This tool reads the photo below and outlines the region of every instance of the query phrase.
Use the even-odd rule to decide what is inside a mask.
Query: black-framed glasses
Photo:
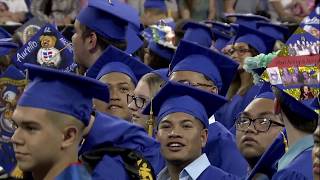
[[[210,88],[218,88],[216,86],[208,84],[200,83],[193,83],[187,80],[179,80],[181,81],[177,81],[180,83],[191,86],[195,87]]]
[[[233,53],[237,52],[241,55],[243,55],[248,52],[251,52],[251,50],[247,48],[230,48],[223,50],[223,52],[224,54],[229,56],[233,55]]]
[[[254,129],[259,132],[267,132],[270,128],[272,124],[279,126],[284,127],[284,125],[275,121],[274,121],[270,118],[264,117],[252,119],[248,117],[241,116],[239,117],[238,117],[235,124],[236,124],[236,129],[240,131],[244,131],[248,128],[250,127],[251,123],[253,123]]]
[[[128,94],[127,95],[127,104],[130,104],[133,100],[135,103],[136,107],[140,108],[144,108],[143,107],[146,101],[146,99],[141,97],[136,96]]]

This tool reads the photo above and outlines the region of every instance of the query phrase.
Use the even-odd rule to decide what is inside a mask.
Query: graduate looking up
[[[226,102],[226,99],[221,96],[209,93],[195,88],[172,82],[168,82],[147,106],[143,112],[148,115],[151,109],[157,118],[157,132],[156,137],[161,145],[161,153],[166,161],[166,166],[158,175],[157,179],[180,179],[184,178],[201,179],[207,179],[214,176],[217,179],[230,178],[234,177],[211,165],[205,153],[202,153],[202,149],[206,144],[208,137],[208,116],[211,116],[220,106]]]
[[[78,148],[81,141],[84,128],[88,125],[92,108],[92,97],[107,101],[108,99],[107,86],[95,80],[51,69],[41,67],[34,65],[25,65],[29,72],[29,76],[32,81],[25,90],[18,102],[12,118],[15,127],[15,131],[11,139],[13,144],[18,166],[23,172],[31,172],[35,180],[60,178],[62,179],[73,176],[85,179],[90,179],[90,177],[84,168],[78,162]],[[89,89],[85,87],[92,87]]]

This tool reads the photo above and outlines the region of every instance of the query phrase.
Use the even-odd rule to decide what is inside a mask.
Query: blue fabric
[[[17,44],[13,42],[5,41],[1,41],[0,39],[0,57],[6,55],[10,52],[11,49],[15,49],[18,48],[18,44]]]
[[[216,167],[212,166],[209,166],[200,176],[197,180],[206,180],[211,179],[213,178],[219,180],[217,179],[230,180],[237,180],[242,179],[238,177],[231,174],[229,174]]]
[[[86,125],[88,124],[92,110],[92,99],[95,98],[108,102],[109,100],[109,94],[108,87],[104,84],[96,80],[89,78],[76,75],[71,73],[67,73],[49,68],[46,68],[31,64],[26,64],[29,73],[29,77],[32,81],[25,90],[17,103],[19,106],[23,106],[44,109],[62,113],[70,115],[78,119]]]
[[[314,144],[313,136],[311,135],[307,135],[301,139],[289,148],[288,152],[285,153],[278,162],[278,171],[279,171],[287,167],[298,155],[307,150],[311,150]]]
[[[285,41],[285,37],[287,33],[288,34],[289,31],[287,27],[279,25],[266,22],[258,22],[257,25],[258,30],[273,37],[274,39],[279,40],[283,42]]]
[[[165,61],[170,62],[174,54],[174,49],[172,49],[168,47],[166,47],[157,43],[152,40],[150,41],[149,42],[148,47],[151,51],[165,60]]]
[[[218,122],[213,122],[215,123],[210,124],[208,128],[208,140],[206,145],[204,149],[204,153],[206,153],[211,165],[217,167],[226,172],[237,176],[242,177],[246,176],[248,164],[238,149],[234,137],[234,135],[229,132],[222,124]]]
[[[313,170],[312,163],[312,150],[310,149],[302,152],[292,161],[283,169],[279,171],[275,174],[273,175],[272,180],[294,180],[312,180],[313,178],[313,173],[312,168]]]
[[[198,45],[194,43],[181,40],[179,45],[171,62],[169,67],[170,73],[177,71],[191,71],[200,73],[204,75],[212,81],[217,86],[219,90],[219,94],[224,96],[227,92],[232,81],[234,77],[237,72],[237,69],[239,64],[234,61],[228,57],[220,53],[204,47]],[[223,76],[223,74],[228,74],[227,76]]]
[[[141,29],[138,29],[134,26],[131,24],[129,24],[127,29],[126,34],[127,47],[125,51],[126,53],[131,54],[135,53],[137,50],[143,46],[143,41],[139,36],[140,32],[139,30]]]
[[[231,129],[232,128],[239,113],[243,111],[246,107],[254,98],[259,90],[261,86],[261,84],[256,84],[251,87],[243,96],[241,96],[237,94],[232,97],[231,101],[230,101],[221,107],[215,114],[216,121],[217,121],[224,125],[227,129]]]
[[[241,25],[239,25],[237,37],[234,42],[235,43],[245,43],[249,45],[258,51],[258,53],[262,53],[266,54],[272,51],[275,41],[275,39],[274,39],[270,36],[269,35],[259,31],[256,29],[251,28]]]
[[[267,18],[259,15],[249,14],[229,14],[225,16],[228,17],[236,17],[236,19],[235,23],[238,24],[252,28],[254,28],[254,30],[257,26],[257,22],[267,22],[271,21]]]
[[[146,0],[144,3],[144,8],[147,9],[160,9],[161,11],[166,12],[167,10],[167,8],[164,0]]]
[[[204,24],[195,22],[188,22],[183,26],[183,30],[185,30],[184,37],[183,35],[183,40],[185,40],[193,42],[205,47],[209,48],[210,47],[212,43],[213,35],[209,27]]]
[[[149,137],[143,128],[137,126],[116,117],[96,112],[95,120],[93,126],[90,131],[79,151],[80,155],[93,149],[97,146],[103,144],[109,144],[121,148],[125,148],[133,150],[143,155],[150,163],[153,167],[156,174],[164,167],[164,161],[160,153],[160,144],[151,137]],[[123,165],[121,161],[117,161]],[[104,173],[103,171],[100,173]]]
[[[208,119],[213,113],[227,101],[224,97],[214,94],[206,92],[206,91],[179,83],[168,81],[165,85],[152,100],[152,108],[149,102],[143,111],[144,114],[149,115],[151,107],[154,115],[157,116],[157,126],[162,118],[169,114],[177,112],[183,112],[193,116],[199,120],[203,124],[206,129],[209,124]]]
[[[126,37],[126,30],[128,23],[130,23],[138,28],[140,25],[140,21],[138,13],[135,9],[128,5],[124,3],[117,0],[108,1],[94,0],[90,0],[87,7],[81,10],[77,18],[80,22],[80,23],[85,25],[99,34],[104,38],[119,41],[125,41]]]
[[[96,79],[100,79],[102,76],[112,72],[120,72],[125,74],[129,76],[133,81],[136,84],[141,77],[152,70],[151,68],[144,64],[139,60],[115,47],[111,46],[109,46],[97,60],[88,70],[86,74],[87,77],[90,77]]]
[[[11,34],[4,29],[5,28],[0,27],[0,40],[7,39],[11,38]]]
[[[85,167],[80,164],[73,164],[64,169],[62,173],[60,173],[56,178],[55,176],[55,180],[89,180],[93,179],[91,177],[85,168]]]
[[[1,142],[0,140],[0,166],[4,169],[6,173],[10,174],[14,169],[16,166],[16,160],[15,155],[12,144],[8,142]]]
[[[168,68],[161,68],[163,69],[159,69],[151,71],[151,73],[154,73],[158,75],[162,78],[163,81],[168,81],[168,76],[169,72]]]
[[[268,82],[264,82],[260,88],[260,89],[255,98],[263,98],[273,100],[275,99],[275,95],[273,93],[271,88],[271,84]]]

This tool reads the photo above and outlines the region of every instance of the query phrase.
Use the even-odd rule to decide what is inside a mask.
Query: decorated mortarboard
[[[263,16],[251,14],[243,14],[233,13],[229,13],[231,14],[226,14],[226,17],[236,17],[236,19],[235,23],[238,24],[245,26],[250,27],[255,29],[256,27],[256,23],[261,21],[265,22],[269,22],[271,20]]]
[[[75,117],[86,125],[88,125],[93,108],[92,99],[95,98],[107,102],[109,101],[109,93],[107,85],[104,84],[97,80],[90,78],[77,75],[72,73],[64,72],[50,68],[42,67],[32,64],[25,64],[28,74],[29,79],[32,80],[28,85],[18,102],[18,106],[29,107],[44,109],[69,115]]]
[[[183,40],[194,42],[205,47],[210,47],[212,43],[213,35],[211,31],[210,27],[203,23],[192,22],[188,22],[183,26],[183,30],[185,30],[184,37],[183,35]]]
[[[261,98],[273,100],[275,99],[275,97],[273,93],[271,88],[271,84],[268,82],[264,82],[260,88],[256,96],[254,97],[257,98]]]
[[[140,21],[138,13],[134,8],[129,5],[118,0],[90,0],[87,7],[81,10],[79,14],[76,18],[81,24],[85,25],[99,34],[106,39],[124,42],[126,39],[126,31],[128,23],[130,23],[138,28],[140,25]]]
[[[11,41],[12,39],[12,38],[11,34],[4,29],[5,28],[0,27],[0,40],[5,41]]]
[[[0,77],[0,90],[1,88],[0,95],[0,125],[0,166],[2,166],[8,174],[11,174],[14,178],[15,174],[14,171],[16,166],[16,162],[12,145],[10,139],[14,132],[14,129],[11,122],[11,117],[16,106],[16,103],[20,96],[23,92],[24,87],[26,86],[27,82],[23,73],[18,69],[11,64],[6,70]]]
[[[135,53],[138,49],[142,47],[143,43],[143,41],[140,37],[140,29],[131,24],[129,24],[127,30],[126,34],[127,46],[125,52],[129,54],[131,54]]]
[[[273,142],[263,154],[250,173],[246,178],[247,180],[251,180],[257,173],[266,175],[270,179],[272,179],[273,174],[277,172],[277,168],[276,164],[279,159],[286,153],[286,148],[288,148],[286,131],[287,130],[283,129],[276,138]]]
[[[165,5],[165,0],[145,0],[144,4],[144,8],[147,9],[158,9],[164,12],[168,11],[167,10],[166,3]]]
[[[168,79],[169,69],[167,68],[161,68],[163,69],[159,69],[151,71],[151,73],[153,73],[158,75],[163,79],[161,80],[168,81]]]
[[[20,46],[16,43],[8,41],[4,41],[0,40],[0,57],[6,55],[10,52],[10,50],[18,48]]]
[[[57,69],[68,72],[74,72],[77,65],[73,60],[73,50],[71,44],[55,27],[50,24],[47,24],[41,28],[30,40],[17,51],[16,56],[13,57],[13,63],[20,69],[24,69],[24,64],[27,63],[35,64],[46,67]]]
[[[280,25],[276,24],[274,24],[267,22],[257,22],[257,29],[262,32],[269,35],[270,37],[271,35],[274,39],[279,40],[283,42],[285,41],[285,38],[286,36],[289,32],[288,28],[285,26]]]
[[[282,108],[284,107],[288,110],[290,114],[306,121],[311,121],[318,120],[318,114],[309,106],[301,102],[294,98],[294,97],[283,90],[283,86],[278,85],[274,85],[273,84],[272,89],[276,97],[279,101]]]
[[[197,119],[207,128],[209,124],[208,119],[212,115],[227,101],[224,97],[201,90],[200,89],[174,82],[168,81],[165,85],[152,100],[146,107],[143,111],[143,113],[149,115],[151,108],[154,115],[157,116],[157,126],[163,118],[169,114],[177,112],[181,112],[186,113],[193,116]]]
[[[272,52],[275,41],[272,37],[264,33],[252,28],[246,26],[240,25],[239,26],[237,34],[237,38],[235,39],[234,43],[245,43],[249,45],[258,51],[258,53],[267,53]]]
[[[18,28],[15,32],[20,38],[23,44],[27,43],[31,37],[35,35],[41,28],[42,27],[48,23],[45,20],[41,19],[38,17],[33,17]]]
[[[218,52],[216,52],[208,48],[199,45],[192,42],[181,40],[176,52],[170,64],[170,73],[177,71],[190,71],[197,72],[203,74],[212,81],[218,87],[220,95],[225,95],[237,71],[238,63],[237,63],[228,57]],[[228,74],[227,76],[223,74]]]
[[[86,76],[96,79],[100,79],[103,76],[110,73],[114,72],[118,72],[123,73],[129,76],[135,84],[136,84],[143,75],[151,71],[152,71],[152,69],[138,60],[134,57],[112,46],[109,46],[98,59],[93,66],[91,66],[88,70],[86,74]]]

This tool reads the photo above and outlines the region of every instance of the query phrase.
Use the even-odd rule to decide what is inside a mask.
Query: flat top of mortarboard
[[[4,28],[0,27],[0,39],[11,39],[11,37],[12,37],[10,33],[5,30]]]
[[[19,45],[13,42],[7,41],[1,41],[0,39],[0,56],[2,56],[7,55],[10,51],[11,49],[15,49],[19,47]]]
[[[182,29],[186,31],[189,29],[201,29],[207,32],[211,37],[212,39],[212,35],[210,27],[209,28],[206,24],[192,21],[190,21],[184,24]]]
[[[111,72],[121,72],[126,74],[131,77],[134,82],[139,80],[143,75],[153,70],[148,66],[144,64],[139,60],[134,57],[115,47],[110,45],[97,60],[94,65],[89,68],[86,74],[86,76],[96,79],[100,79],[102,76]],[[112,69],[109,68],[108,66],[111,65],[112,63]]]
[[[144,8],[148,9],[147,8],[159,9],[163,11],[166,11],[167,9],[167,7],[165,3],[165,0],[145,0],[144,4]]]
[[[168,81],[168,79],[169,69],[167,68],[162,68],[160,69],[159,69],[151,71],[151,73],[154,73],[160,76],[164,81]]]
[[[219,89],[219,94],[225,95],[233,79],[233,76],[237,70],[239,64],[234,61],[228,57],[220,53],[199,45],[192,42],[181,40],[177,50],[170,64],[170,73],[174,72],[174,69],[195,71],[196,72],[201,73],[205,75],[212,80]],[[192,56],[198,56],[194,60],[187,58],[192,58]],[[228,73],[228,76],[222,75]]]
[[[304,120],[309,121],[318,120],[318,114],[309,106],[299,101],[289,94],[284,91],[279,85],[272,85],[272,89],[277,99],[279,99],[280,104],[281,106],[285,106],[290,112],[296,116],[301,118]]]
[[[256,96],[254,97],[257,98],[263,98],[267,99],[274,100],[275,97],[273,93],[271,88],[271,84],[270,83],[265,81],[260,88]]]
[[[253,21],[264,21],[269,22],[270,20],[269,18],[262,16],[249,13],[242,14],[240,13],[228,13],[224,15],[227,17],[236,17],[237,19],[236,24],[238,20]]]
[[[149,114],[151,109],[152,104],[152,110],[154,115],[158,117],[157,125],[162,118],[169,114],[177,112],[183,112],[191,115],[195,117],[203,123],[205,127],[208,127],[208,118],[227,101],[224,97],[201,90],[196,88],[179,83],[168,81],[153,99],[146,107],[143,111],[144,114]]]
[[[28,77],[32,80],[27,87],[18,102],[18,106],[23,106],[44,109],[70,115],[80,120],[86,125],[88,125],[93,106],[92,103],[92,99],[95,98],[108,102],[109,100],[109,92],[107,86],[97,80],[58,70],[39,66],[32,64],[25,64],[26,69],[28,69]]]

